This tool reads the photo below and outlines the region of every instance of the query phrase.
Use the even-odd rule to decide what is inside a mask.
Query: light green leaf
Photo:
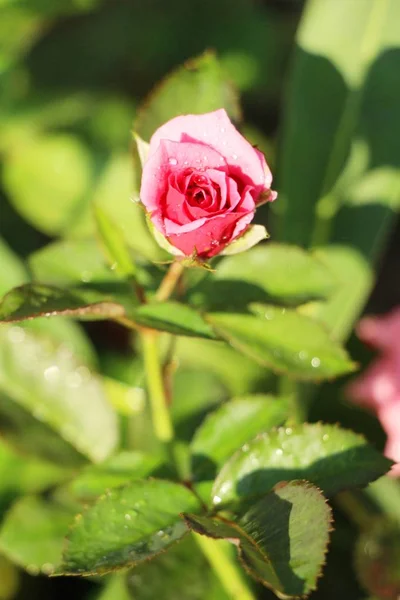
[[[283,428],[264,433],[242,447],[224,466],[215,481],[213,492],[215,504],[225,503],[267,493],[280,481],[296,479],[306,479],[321,488],[326,494],[331,495],[345,488],[365,485],[383,475],[390,468],[391,462],[375,450],[362,436],[335,426],[318,424],[305,424]]]
[[[77,477],[72,480],[68,487],[72,495],[79,500],[87,502],[92,501],[109,489],[115,488],[127,483],[132,480],[146,477],[162,464],[159,456],[147,454],[137,451],[123,451],[105,461],[99,465],[89,465],[84,468]]]
[[[171,118],[184,114],[199,114],[213,111],[224,107],[230,116],[236,119],[241,115],[235,91],[227,80],[214,54],[208,51],[202,55],[190,61],[172,73],[156,88],[138,111],[135,123],[135,130],[145,140],[149,140],[156,129]]]
[[[349,0],[344,7],[339,2],[330,2],[325,6],[318,0],[309,0],[298,31],[293,72],[287,95],[286,118],[283,130],[283,156],[279,185],[281,202],[275,209],[284,211],[281,238],[301,245],[324,244],[332,239],[368,250],[381,235],[391,217],[389,210],[375,201],[375,210],[346,210],[334,226],[333,220],[341,205],[347,204],[353,183],[367,175],[368,171],[378,167],[392,165],[398,167],[399,120],[396,108],[397,104],[398,86],[393,84],[393,73],[397,72],[398,64],[394,49],[400,45],[399,31],[395,26],[400,14],[398,0],[363,0]],[[360,140],[366,145],[366,161],[349,174],[348,168],[354,157],[353,153]],[[345,190],[341,185],[341,178],[346,176]]]
[[[74,218],[76,211],[80,211],[91,182],[92,172],[91,158],[85,146],[75,137],[64,135],[49,135],[30,139],[21,145],[13,152],[6,154],[3,173],[4,186],[16,210],[30,223],[40,230],[50,235],[55,235],[66,231]]]
[[[235,522],[224,519],[189,515],[184,515],[189,527],[199,534],[218,539],[228,539],[237,546],[241,562],[248,573],[283,598],[298,598],[314,590],[323,565],[328,544],[332,517],[330,508],[320,491],[309,482],[294,482],[283,483],[261,499],[247,507],[244,513]]]
[[[223,384],[229,392],[231,396],[240,395],[265,387],[267,380],[271,377],[271,373],[252,360],[222,342],[197,338],[179,337],[176,344],[176,356],[181,366],[205,370],[215,375]]]
[[[26,284],[9,291],[0,302],[0,321],[7,322],[12,322],[41,317],[47,317],[59,315],[98,320],[99,319],[111,319],[125,316],[125,308],[120,304],[111,300],[96,301],[101,295],[95,294],[83,296],[54,287],[40,284]]]
[[[1,325],[0,330],[0,419],[2,435],[32,455],[41,455],[61,463],[82,461],[82,456],[98,463],[109,456],[118,443],[118,431],[116,415],[107,401],[100,383],[87,366],[76,360],[69,349],[63,345],[56,345],[51,340],[19,327]]]
[[[268,302],[272,299],[283,301],[287,304],[297,304],[310,300],[329,297],[335,290],[337,285],[336,277],[325,264],[314,255],[294,246],[268,242],[243,254],[225,258],[219,262],[216,271],[201,281],[189,291],[188,296],[190,302],[207,310],[242,311],[252,302]]]
[[[134,278],[136,273],[135,265],[124,240],[124,234],[114,222],[112,218],[98,205],[94,205],[94,211],[96,223],[101,245],[110,265],[110,267],[123,277]]]
[[[207,316],[207,320],[213,327],[218,336],[224,339],[239,351],[279,373],[288,373],[292,378],[318,380],[326,378],[332,378],[354,370],[354,365],[350,360],[345,350],[329,338],[328,334],[319,323],[292,310],[268,305],[254,305],[254,309],[260,316],[225,313],[211,313]]]
[[[131,596],[128,590],[126,580],[127,582],[127,578],[125,574],[113,574],[109,579],[101,593],[96,598],[96,600],[131,600]]]
[[[150,145],[141,138],[138,134],[134,132],[133,137],[135,144],[136,144],[136,148],[141,165],[142,169],[147,160],[149,152]]]
[[[252,439],[257,433],[268,430],[283,423],[288,415],[288,405],[286,399],[260,395],[255,395],[247,397],[238,398],[225,403],[207,416],[203,423],[197,430],[191,444],[191,450],[193,458],[193,470],[195,479],[214,478],[217,470],[229,457],[247,441]]]
[[[198,502],[194,495],[184,486],[172,482],[153,479],[147,481],[135,480],[123,488],[109,492],[77,519],[74,527],[68,537],[68,544],[64,552],[64,561],[58,573],[72,575],[108,572],[115,569],[131,566],[154,557],[184,536],[187,530],[179,515],[183,512],[199,509]]]
[[[130,416],[137,415],[143,412],[145,408],[145,393],[144,388],[137,386],[131,386],[115,379],[103,376],[102,379],[102,384],[110,403],[119,415]]]
[[[67,508],[52,501],[32,496],[28,496],[18,501],[7,514],[0,530],[0,551],[13,561],[20,565],[33,575],[43,574],[48,575],[52,574],[60,562],[64,540],[74,515]]]
[[[186,536],[184,539],[153,561],[142,564],[132,570],[128,577],[128,583],[132,596],[136,600],[154,600],[158,598],[164,600],[176,600],[178,597],[187,600],[229,600],[212,570],[200,552],[192,536]]]
[[[267,239],[269,235],[266,229],[263,225],[259,225],[250,225],[246,232],[238,238],[236,239],[223,250],[222,255],[234,255],[248,250],[263,240]]]
[[[0,297],[12,288],[29,281],[29,275],[23,263],[18,257],[8,246],[4,240],[0,237],[0,262],[1,266],[0,275]]]
[[[170,301],[170,302],[147,304],[141,306],[134,311],[133,316],[135,322],[142,326],[169,332],[178,335],[182,335],[209,338],[214,339],[215,335],[210,325],[193,309],[183,304]]]

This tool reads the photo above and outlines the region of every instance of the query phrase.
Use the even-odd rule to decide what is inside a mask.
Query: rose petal
[[[254,185],[256,196],[260,194],[262,190],[271,186],[272,176],[262,153],[251,145],[234,127],[224,109],[221,109],[210,113],[199,115],[186,115],[177,117],[167,122],[154,133],[150,141],[150,156],[156,153],[161,140],[173,140],[177,142],[195,142],[197,146],[208,144],[203,147],[210,146],[219,152],[224,158],[229,167],[229,172],[240,180]]]
[[[193,223],[202,223],[195,229],[187,230],[185,226],[176,231],[175,235],[168,235],[168,239],[173,245],[181,250],[185,255],[190,256],[196,251],[199,257],[209,258],[219,253],[232,239],[232,234],[235,228],[236,223],[241,220],[240,215],[232,213],[226,213],[205,219]],[[253,215],[246,215],[248,219],[252,219]]]
[[[223,171],[227,171],[227,165],[223,157],[216,151],[209,147],[191,143],[180,143],[168,140],[161,140],[155,152],[150,154],[149,158],[144,167],[143,170],[140,194],[141,201],[149,212],[158,211],[160,204],[160,199],[167,193],[167,184],[170,173],[179,172],[189,167],[197,169],[211,168]]]

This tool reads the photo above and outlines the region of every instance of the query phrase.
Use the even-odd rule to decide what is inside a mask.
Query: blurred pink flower
[[[367,370],[348,386],[347,392],[353,401],[372,410],[377,416],[387,435],[387,442],[385,450],[385,455],[398,463],[392,469],[390,474],[394,476],[400,476],[400,306],[386,315],[378,317],[368,317],[361,320],[357,328],[357,332],[361,340],[379,350],[381,355],[374,360]]]

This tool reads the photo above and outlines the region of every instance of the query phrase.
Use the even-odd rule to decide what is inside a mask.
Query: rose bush
[[[372,410],[378,417],[387,435],[387,444],[385,450],[386,455],[399,463],[392,469],[391,474],[400,477],[400,306],[388,314],[381,317],[370,317],[362,319],[359,324],[357,332],[361,340],[379,350],[381,354],[364,373],[349,386],[348,393],[353,401]]]
[[[271,190],[272,176],[262,153],[248,142],[234,127],[225,111],[221,109],[207,114],[179,116],[167,122],[154,133],[150,141],[149,153],[143,169],[140,197],[156,229],[176,248],[185,256],[193,256],[205,259],[216,255],[247,230],[254,216],[256,207],[262,202],[275,200],[277,193]]]

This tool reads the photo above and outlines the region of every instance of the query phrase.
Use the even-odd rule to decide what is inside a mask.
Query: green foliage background
[[[199,495],[208,497],[216,469],[227,463],[214,485],[221,488],[223,474],[243,467],[227,460],[239,446],[262,430],[283,424],[289,410],[286,400],[293,390],[276,372],[293,374],[298,394],[303,397],[310,421],[335,422],[364,435],[376,447],[382,450],[385,436],[374,418],[347,403],[342,392],[347,378],[317,386],[314,381],[348,373],[353,367],[338,343],[348,343],[353,358],[365,366],[370,357],[350,334],[374,287],[400,206],[400,4],[395,0],[167,0],[0,0],[0,295],[30,280],[68,290],[62,298],[39,286],[22,298],[9,295],[0,318],[7,319],[18,310],[30,315],[56,311],[65,316],[49,320],[41,318],[23,325],[0,325],[0,425],[6,441],[0,441],[0,600],[69,598],[103,600],[166,598],[223,600],[227,597],[190,536],[156,561],[143,564],[128,574],[75,580],[45,577],[53,569],[48,557],[60,557],[65,532],[74,515],[108,489],[124,483],[132,477],[170,477],[150,428],[137,339],[114,321],[75,322],[68,315],[84,316],[82,306],[96,303],[98,316],[118,316],[121,305],[133,322],[179,335],[175,350],[173,421],[179,438],[183,471],[188,466],[188,447],[193,454]],[[280,196],[274,208],[261,208],[256,219],[269,227],[274,242],[237,257],[226,257],[211,276],[191,271],[185,299],[194,311],[172,303],[157,309],[132,306],[131,278],[135,276],[151,295],[164,273],[159,263],[167,257],[150,236],[137,206],[127,200],[136,194],[140,173],[131,146],[132,123],[145,141],[159,124],[174,114],[212,110],[224,105],[249,139],[263,150],[273,171]],[[335,526],[324,575],[312,599],[398,598],[400,574],[397,527],[387,521],[400,522],[400,491],[396,482],[384,479],[361,497],[361,504],[386,520],[360,535],[347,510],[334,503]],[[394,241],[386,260],[391,269],[372,296],[372,307],[387,309],[400,301],[399,268]],[[130,247],[112,245],[119,257],[117,270],[111,271],[95,238],[109,216]],[[149,97],[155,83],[190,59],[189,68],[175,73]],[[259,336],[259,318],[272,319],[277,330]],[[307,465],[307,446],[303,446],[305,477],[328,489]],[[378,474],[363,463],[366,475],[356,483],[364,484]],[[274,598],[273,592],[256,585],[257,598]],[[379,570],[384,585],[367,577],[372,566]],[[190,513],[195,508],[183,498],[180,512]],[[71,551],[68,566],[80,564],[80,557]],[[265,393],[283,396],[278,408]],[[307,365],[296,360],[300,352],[307,351]],[[373,556],[367,551],[369,542],[379,549]],[[232,346],[212,341],[217,334]],[[345,439],[346,451],[359,443]],[[136,258],[136,271],[131,271],[130,255]],[[309,364],[315,353],[322,365]],[[208,311],[205,321],[195,309]],[[340,474],[340,460],[331,467]]]

